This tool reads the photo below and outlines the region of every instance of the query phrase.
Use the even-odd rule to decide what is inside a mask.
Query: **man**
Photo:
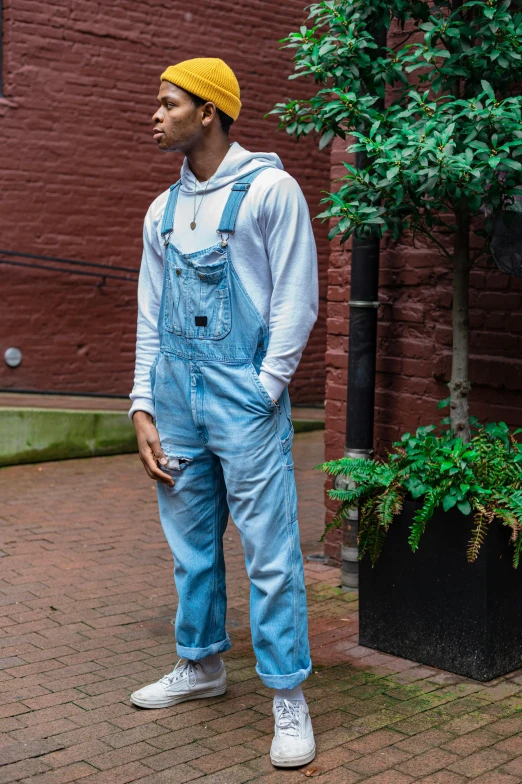
[[[179,598],[175,629],[179,661],[172,673],[130,695],[134,705],[158,709],[187,700],[224,694],[227,676],[220,655],[232,645],[225,628],[226,594],[222,540],[229,512],[241,535],[251,587],[251,626],[258,673],[266,686],[274,689],[275,734],[270,756],[274,766],[291,767],[308,763],[316,754],[310,716],[300,685],[311,672],[304,579],[297,523],[297,502],[291,452],[293,434],[288,388],[317,315],[317,258],[307,205],[296,181],[284,171],[277,154],[249,152],[228,139],[228,129],[240,112],[239,86],[231,69],[221,59],[197,58],[170,67],[162,74],[153,134],[160,150],[185,153],[180,180],[153,202],[145,218],[143,255],[138,292],[139,304],[135,377],[130,414],[136,429],[141,459],[149,476],[157,481],[161,523],[175,561],[175,580]]]

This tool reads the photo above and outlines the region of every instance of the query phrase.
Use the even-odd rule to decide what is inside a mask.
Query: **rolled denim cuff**
[[[205,648],[185,647],[178,644],[176,646],[177,653],[180,658],[185,658],[194,661],[198,661],[214,654],[225,652],[231,648],[231,642],[227,634],[225,639],[217,643],[213,643]]]
[[[285,675],[268,675],[261,672],[257,663],[256,665],[256,671],[265,686],[274,689],[291,689],[297,686],[307,679],[311,672],[312,668],[311,659],[306,669],[301,669],[294,673]]]

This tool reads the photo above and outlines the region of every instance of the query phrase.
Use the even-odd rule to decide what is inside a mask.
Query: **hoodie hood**
[[[253,170],[265,165],[281,170],[285,169],[278,155],[274,153],[250,152],[241,147],[237,142],[233,142],[230,147],[225,157],[212,177],[206,190],[207,193],[220,189],[236,181]],[[204,191],[206,187],[197,187],[207,183],[196,183],[196,179],[189,166],[187,158],[185,158],[181,168],[181,192],[193,194],[195,185],[197,194]]]

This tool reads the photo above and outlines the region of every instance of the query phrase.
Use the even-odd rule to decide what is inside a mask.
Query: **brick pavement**
[[[129,691],[170,671],[175,660],[171,621],[175,607],[171,558],[159,527],[154,489],[134,455],[13,467],[0,470],[1,523],[0,568],[0,783],[62,784],[81,780],[85,784],[176,784],[200,779],[204,784],[293,783],[314,777],[324,784],[465,784],[518,784],[522,779],[522,672],[484,685],[358,646],[356,593],[341,593],[338,570],[311,563],[306,566],[314,672],[305,686],[318,743],[317,760],[299,771],[274,770],[267,757],[272,729],[270,693],[256,677],[248,627],[248,592],[239,538],[232,525],[225,534],[229,593],[229,630],[234,646],[225,656],[230,684],[227,694],[217,699],[196,701],[159,711],[141,711],[128,702]],[[298,435],[295,450],[304,551],[317,550],[323,520],[322,477],[310,468],[322,458],[322,432]]]

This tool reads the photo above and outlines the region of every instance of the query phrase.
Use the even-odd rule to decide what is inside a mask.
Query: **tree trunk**
[[[469,278],[471,265],[470,260],[470,222],[469,209],[467,203],[461,203],[455,213],[457,227],[454,248],[453,307],[452,321],[453,325],[453,342],[452,369],[450,385],[450,415],[452,435],[462,438],[463,443],[468,443],[470,439],[468,400],[470,385],[468,379],[469,349]]]

